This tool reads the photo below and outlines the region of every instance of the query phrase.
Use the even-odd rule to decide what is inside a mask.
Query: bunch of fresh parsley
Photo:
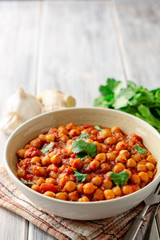
[[[160,88],[155,89],[150,91],[142,86],[138,85],[137,85],[131,81],[127,81],[127,86],[126,88],[122,88],[122,83],[121,81],[117,81],[114,79],[112,79],[108,78],[105,85],[100,86],[99,90],[101,94],[101,96],[100,96],[94,100],[94,106],[101,107],[111,108],[123,111],[129,113],[138,117],[144,120],[150,124],[154,127],[160,132]]]

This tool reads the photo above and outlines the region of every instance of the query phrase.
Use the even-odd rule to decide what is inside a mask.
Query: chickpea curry
[[[50,129],[47,133],[41,134],[27,144],[24,148],[17,151],[18,160],[17,167],[17,175],[21,181],[33,190],[50,197],[62,200],[84,202],[105,200],[109,200],[130,194],[142,188],[152,181],[157,171],[156,166],[156,160],[149,151],[143,144],[142,138],[134,133],[127,135],[118,126],[110,128],[101,126],[83,125],[76,125],[70,122],[68,125]]]

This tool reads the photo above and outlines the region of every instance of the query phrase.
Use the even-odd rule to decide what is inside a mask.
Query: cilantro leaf
[[[50,142],[45,148],[41,149],[42,154],[43,153],[47,153],[50,149],[51,148],[53,147],[54,143],[55,142]]]
[[[86,179],[88,175],[89,174],[85,174],[79,173],[79,172],[75,170],[74,172],[74,176],[75,176],[77,181],[80,182],[84,182]]]
[[[93,143],[88,143],[82,140],[77,141],[75,140],[72,144],[73,150],[71,150],[75,153],[86,152],[87,154],[88,155],[92,157],[94,157],[96,154],[97,149],[97,145]]]
[[[80,139],[89,137],[91,135],[87,133],[85,134],[86,133],[82,134],[79,136]]]
[[[138,153],[147,153],[148,151],[147,150],[142,148],[137,144],[136,146],[135,144],[135,149],[136,149]]]
[[[35,183],[28,181],[29,182],[25,181],[20,181],[24,184],[29,185],[33,185]]]
[[[76,158],[81,158],[82,160],[87,156],[89,155],[85,152],[79,152],[78,154],[77,152]]]
[[[113,173],[110,173],[109,177],[112,181],[113,179],[114,184],[119,185],[123,185],[128,181],[129,177],[129,173],[124,171],[124,172],[117,173],[111,172]]]
[[[101,131],[105,129],[102,129],[98,124],[97,126],[96,124],[95,129]]]
[[[117,81],[114,79],[108,78],[106,82],[106,85],[101,85],[99,89],[101,95],[94,100],[94,106],[101,107],[116,109],[129,113],[142,119],[150,124],[154,127],[160,132],[160,88],[155,89],[151,91],[144,87],[140,85],[135,84],[134,82],[130,81],[127,82],[127,86],[123,89],[121,81]]]

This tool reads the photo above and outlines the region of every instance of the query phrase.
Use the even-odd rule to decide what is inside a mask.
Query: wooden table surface
[[[77,101],[77,106],[85,107],[89,107],[93,106],[93,100],[98,94],[98,88],[100,84],[104,84],[107,77],[113,77],[124,82],[131,80],[148,88],[151,89],[160,87],[160,4],[159,0],[115,0],[101,1],[69,0],[53,1],[0,1],[0,81],[1,85],[0,92],[0,117],[4,109],[5,102],[10,95],[15,92],[18,87],[22,86],[26,91],[37,94],[46,88],[58,89],[75,97]],[[41,240],[45,239],[49,240],[54,239],[27,221],[0,207],[0,240]],[[7,138],[1,131],[0,136],[0,153],[1,155],[0,164],[3,165],[3,150]],[[152,233],[152,240],[158,240],[156,229],[155,223]],[[142,239],[140,233],[138,239]]]

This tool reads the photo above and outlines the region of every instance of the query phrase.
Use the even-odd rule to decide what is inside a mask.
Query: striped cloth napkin
[[[102,240],[123,239],[125,234],[132,224],[135,216],[140,212],[144,205],[142,203],[138,206],[122,214],[115,217],[111,217],[106,219],[90,221],[81,221],[71,220],[52,215],[50,215],[41,209],[37,207],[27,198],[21,193],[10,179],[5,168],[0,166],[0,206],[5,208],[19,215],[29,221],[49,234],[57,239],[62,240],[93,240],[91,239]]]

